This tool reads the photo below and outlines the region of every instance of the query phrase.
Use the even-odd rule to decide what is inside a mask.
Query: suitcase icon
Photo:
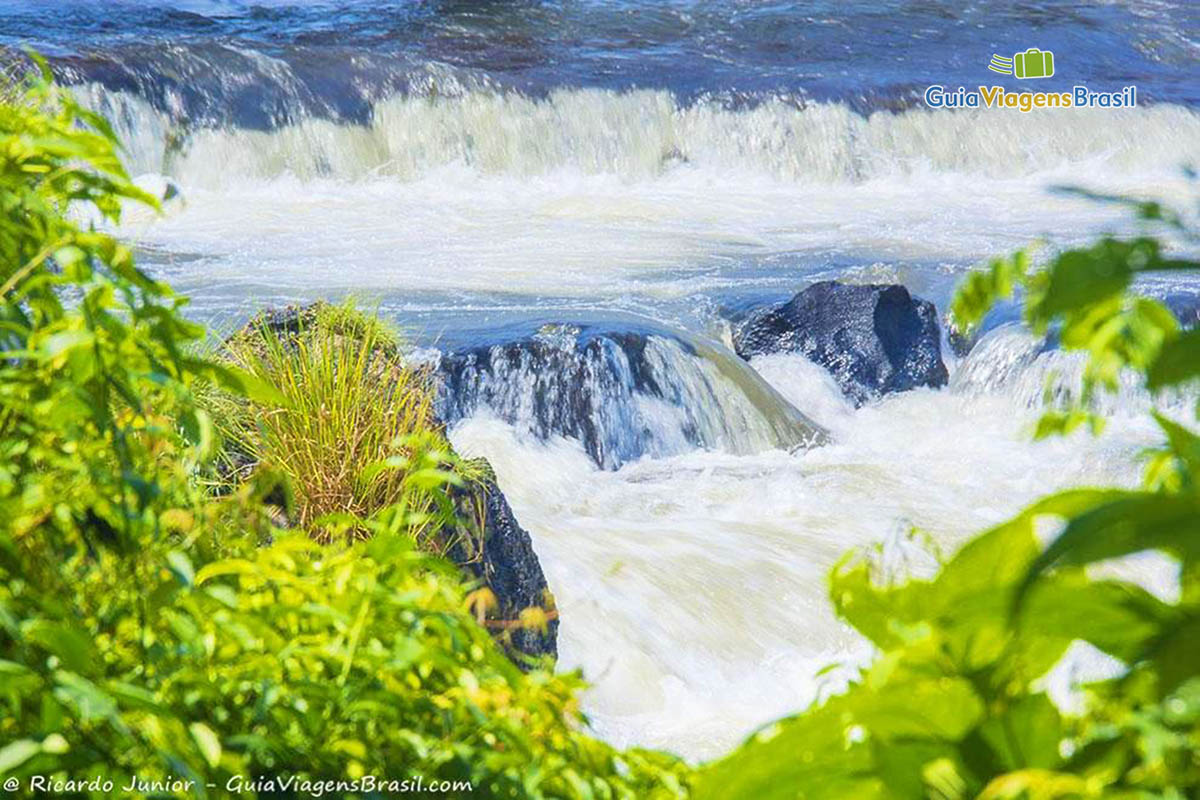
[[[1026,79],[1050,77],[1054,75],[1054,59],[1052,51],[1042,51],[1036,48],[1031,48],[1023,53],[1017,53],[1013,55],[1015,76],[1019,79]]]

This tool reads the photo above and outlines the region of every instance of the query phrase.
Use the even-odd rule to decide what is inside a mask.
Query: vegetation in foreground
[[[378,320],[360,313],[350,303],[339,306],[321,304],[276,314],[264,313],[220,344],[216,357],[272,387],[281,396],[263,401],[214,387],[204,393],[203,404],[215,418],[222,443],[219,477],[232,486],[263,469],[280,476],[289,489],[286,499],[297,524],[311,531],[348,526],[404,499],[414,504],[407,516],[414,527],[419,516],[432,522],[413,531],[423,549],[443,554],[448,545],[439,540],[441,529],[436,491],[405,495],[404,482],[413,480],[411,471],[383,468],[388,459],[404,454],[408,442],[425,437],[424,449],[450,452],[449,444],[440,434],[433,412],[434,394],[427,371],[406,361],[397,335]],[[431,485],[436,487],[444,476],[432,472]]]
[[[468,611],[459,573],[429,552],[449,520],[443,494],[458,478],[441,439],[423,423],[425,396],[384,399],[406,409],[404,430],[388,428],[314,487],[305,460],[325,447],[304,418],[313,413],[268,349],[217,362],[194,356],[203,331],[181,317],[182,299],[138,271],[128,248],[77,221],[82,214],[116,221],[122,201],[155,204],[127,180],[107,124],[49,86],[47,76],[0,105],[0,620],[0,775],[77,781],[66,794],[107,796],[103,782],[190,780],[192,788],[165,792],[205,797],[208,785],[287,774],[335,783],[327,795],[355,795],[343,782],[374,777],[470,780],[449,795],[507,797],[727,797],[884,798],[1190,798],[1200,792],[1200,597],[1198,586],[1200,440],[1186,422],[1155,412],[1166,442],[1151,458],[1142,490],[1084,489],[1052,495],[966,545],[931,579],[887,582],[869,557],[851,556],[832,575],[831,596],[839,613],[878,647],[877,657],[846,692],[763,730],[726,758],[694,772],[666,754],[616,750],[587,736],[577,706],[578,676],[520,671],[504,657]],[[1087,404],[1132,369],[1153,392],[1192,381],[1200,370],[1200,332],[1183,332],[1163,306],[1128,291],[1139,272],[1197,268],[1195,263],[1166,259],[1150,236],[1063,253],[1039,272],[1020,254],[969,280],[954,311],[961,322],[976,322],[991,303],[1021,288],[1029,326],[1087,354],[1089,366],[1078,405],[1049,411],[1039,433],[1061,433],[1094,419]],[[1118,677],[1089,686],[1081,712],[1067,714],[1051,703],[1040,680],[1077,639],[1119,661]],[[1086,565],[1146,549],[1165,551],[1181,563],[1179,597],[1167,602],[1125,582],[1089,577]],[[223,494],[206,488],[239,403],[270,417],[235,440],[256,447],[254,475]],[[298,499],[300,527],[282,531],[268,502],[283,486]],[[313,541],[332,522],[368,535],[367,541]],[[1183,226],[1159,205],[1136,206],[1147,225]],[[1036,535],[1048,521],[1061,530],[1046,548]],[[342,397],[335,369],[327,398]],[[310,364],[327,367],[318,345]]]
[[[288,775],[334,787],[326,794],[359,796],[344,782],[373,779],[470,782],[450,795],[505,797],[638,797],[683,795],[687,771],[674,758],[645,751],[620,752],[586,735],[575,696],[580,679],[537,669],[525,674],[506,658],[468,610],[458,571],[415,546],[446,524],[444,494],[457,480],[440,437],[420,422],[427,400],[412,383],[404,396],[381,398],[410,422],[402,442],[375,441],[362,455],[394,448],[377,462],[357,465],[375,476],[348,475],[349,494],[309,496],[300,502],[302,527],[283,531],[267,502],[305,449],[324,445],[306,440],[299,394],[258,369],[196,357],[203,330],[181,317],[182,300],[138,270],[127,247],[77,221],[82,214],[117,221],[122,200],[155,204],[127,180],[107,124],[49,85],[47,75],[0,108],[0,348],[0,704],[0,774],[27,782],[34,774],[76,781],[65,794],[109,796],[136,777],[176,793],[223,796],[227,783]],[[221,446],[215,423],[200,399],[216,395],[276,411],[260,430],[269,453],[287,453],[221,497],[202,488]],[[307,523],[329,512],[370,539],[317,544]],[[343,363],[337,376],[306,370],[304,378],[329,378],[332,399],[355,366]]]

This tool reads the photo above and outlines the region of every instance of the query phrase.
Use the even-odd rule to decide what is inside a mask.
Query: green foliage
[[[322,546],[299,534],[283,535],[270,547],[205,545],[202,536],[155,548],[136,584],[124,579],[121,560],[89,570],[68,601],[48,609],[45,594],[6,570],[5,614],[18,621],[19,634],[4,648],[8,713],[4,740],[28,743],[21,763],[10,764],[8,774],[101,775],[123,783],[134,775],[153,780],[173,775],[198,782],[226,786],[231,779],[295,775],[317,780],[352,780],[364,777],[468,781],[480,797],[670,796],[681,792],[674,773],[682,768],[665,757],[639,751],[622,754],[580,733],[575,696],[580,680],[541,672],[526,675],[497,652],[487,633],[464,611],[462,591],[453,568],[413,549],[410,538],[378,532],[368,543]],[[64,751],[44,752],[48,739]]]
[[[211,396],[213,385],[264,412],[294,413],[286,386],[273,387],[277,373],[253,372],[193,355],[204,331],[181,317],[182,300],[136,269],[129,250],[87,223],[118,220],[122,201],[150,201],[127,180],[105,122],[82,110],[43,76],[0,105],[0,455],[0,778],[42,776],[79,782],[67,795],[225,796],[227,781],[293,776],[301,780],[344,782],[361,777],[469,780],[474,789],[448,791],[448,796],[622,798],[683,795],[688,770],[668,756],[636,751],[621,753],[587,736],[575,697],[581,680],[540,670],[524,674],[501,654],[467,609],[461,579],[452,567],[415,547],[424,502],[453,483],[439,437],[417,430],[374,469],[390,505],[344,521],[373,535],[370,541],[319,545],[303,530],[278,530],[264,501],[286,474],[264,468],[229,493],[213,497],[200,482],[221,442],[196,393]],[[122,791],[134,775],[145,781],[181,780],[165,790]],[[325,791],[330,796],[363,796],[344,784]]]
[[[1132,370],[1145,375],[1150,390],[1184,383],[1194,376],[1200,342],[1195,331],[1182,333],[1174,315],[1161,303],[1129,291],[1134,280],[1142,274],[1196,270],[1200,265],[1196,261],[1166,257],[1159,241],[1150,234],[1127,239],[1105,236],[1092,246],[1058,254],[1045,269],[1033,269],[1030,254],[1024,250],[992,261],[987,269],[969,274],[952,304],[951,315],[957,325],[970,332],[996,302],[1022,292],[1025,323],[1038,336],[1053,332],[1064,349],[1083,351],[1088,355],[1080,397],[1067,408],[1053,409],[1044,414],[1038,428],[1038,437],[1067,432],[1087,421],[1096,429],[1103,421],[1090,407],[1097,391],[1115,391],[1123,371]],[[1164,226],[1176,235],[1193,238],[1177,214],[1157,203],[1127,202],[1147,225]]]
[[[1152,454],[1143,490],[1079,489],[1045,497],[1013,519],[971,540],[930,579],[884,584],[870,558],[850,556],[833,572],[830,595],[839,614],[872,642],[878,654],[844,692],[808,711],[770,726],[701,774],[696,796],[720,798],[1027,798],[1180,798],[1200,796],[1200,565],[1200,441],[1192,427],[1155,411],[1165,443]],[[1025,321],[1036,334],[1056,333],[1062,348],[1086,352],[1087,364],[1077,402],[1046,413],[1037,435],[1060,433],[1097,416],[1090,404],[1098,392],[1116,390],[1123,373],[1138,374],[1149,391],[1180,387],[1200,377],[1196,332],[1183,332],[1165,306],[1130,291],[1137,274],[1153,271],[1197,270],[1199,263],[1166,257],[1158,240],[1147,234],[1131,239],[1105,238],[1090,247],[1058,253],[1043,270],[1034,270],[1026,253],[998,260],[965,280],[952,311],[958,324],[976,325],[997,300],[1022,292]],[[1078,639],[1124,664],[1118,677],[1088,686],[1083,713],[1069,714],[1056,707],[1044,690],[1043,679]],[[1130,583],[1089,577],[1086,566],[1145,550],[1159,550],[1180,562],[1181,598],[1167,603]],[[1189,236],[1177,215],[1156,204],[1133,204],[1143,220]],[[1044,549],[1038,531],[1060,531]]]
[[[397,335],[377,319],[362,313],[349,303],[339,306],[320,304],[281,317],[262,314],[221,345],[220,358],[279,390],[282,403],[245,402],[239,394],[219,390],[206,393],[204,405],[211,410],[228,450],[245,463],[227,471],[245,472],[249,465],[283,474],[294,491],[296,521],[310,528],[318,521],[363,517],[402,501],[409,504],[408,523],[424,548],[442,554],[455,543],[441,534],[457,527],[445,524],[448,508],[438,508],[439,492],[402,491],[423,477],[380,467],[395,457],[405,457],[403,443],[415,436],[429,436],[434,440],[427,449],[449,450],[433,415],[434,390],[428,370],[406,361]],[[440,489],[446,471],[424,475],[429,489]],[[472,470],[457,461],[450,479],[459,484]]]

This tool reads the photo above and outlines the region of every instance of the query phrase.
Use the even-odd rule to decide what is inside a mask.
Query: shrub
[[[296,522],[311,529],[318,520],[362,518],[400,501],[406,476],[397,469],[368,468],[402,452],[401,443],[415,436],[430,436],[438,450],[450,449],[433,414],[434,390],[428,369],[412,365],[404,356],[398,336],[379,320],[361,313],[348,303],[340,306],[322,305],[261,314],[223,343],[219,357],[276,388],[282,396],[282,402],[263,405],[224,390],[208,392],[204,403],[219,421],[218,427],[241,475],[253,466],[283,474],[294,491]],[[427,524],[413,531],[425,548],[443,555],[453,542],[440,535],[455,527]],[[409,497],[412,515],[437,517],[437,492]],[[454,472],[461,477],[472,472],[466,464],[456,463]]]
[[[214,424],[196,397],[213,385],[261,408],[288,407],[288,395],[248,371],[193,355],[204,331],[180,315],[184,300],[136,269],[129,249],[76,219],[118,220],[122,201],[154,202],[129,183],[107,125],[52,86],[44,72],[0,108],[0,493],[0,775],[28,782],[37,775],[75,782],[56,794],[224,796],[228,780],[249,782],[249,794],[298,795],[299,789],[263,783],[273,777],[323,782],[330,796],[372,796],[371,790],[335,783],[365,777],[470,780],[473,790],[451,789],[449,796],[534,797],[682,796],[688,770],[666,755],[636,751],[622,753],[587,736],[575,698],[580,678],[517,670],[469,614],[455,568],[415,548],[414,526],[427,518],[413,511],[452,482],[437,436],[413,436],[382,465],[392,505],[346,521],[374,534],[371,541],[320,546],[303,530],[278,530],[263,502],[279,476],[266,469],[225,496],[213,497],[197,482],[219,446]],[[123,792],[133,777],[162,785]]]

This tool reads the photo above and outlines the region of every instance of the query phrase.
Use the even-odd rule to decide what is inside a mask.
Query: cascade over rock
[[[904,391],[921,386],[940,387],[947,383],[948,373],[941,357],[940,334],[934,304],[911,296],[903,285],[851,285],[828,280],[807,287],[786,303],[772,308],[758,309],[734,325],[732,334],[735,351],[744,358],[780,352],[796,352],[828,369],[848,398],[858,405],[883,394]]]
[[[722,347],[675,333],[557,324],[549,324],[524,337],[497,344],[473,347],[444,354],[438,367],[442,380],[438,414],[449,424],[483,411],[543,440],[555,435],[576,440],[599,466],[611,470],[644,456],[667,456],[702,448],[742,454],[823,442],[824,432],[789,404],[746,365]]]

